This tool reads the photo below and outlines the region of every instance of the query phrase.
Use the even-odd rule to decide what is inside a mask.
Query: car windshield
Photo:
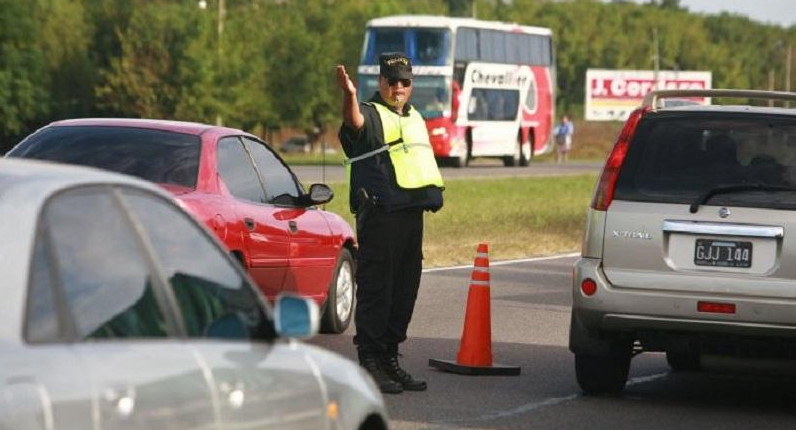
[[[191,188],[195,188],[198,171],[200,148],[200,139],[196,136],[172,132],[139,128],[100,126],[74,126],[62,127],[57,126],[45,128],[30,136],[8,154],[9,157],[30,158],[89,166],[135,176],[155,183],[176,185]]]
[[[707,197],[707,204],[796,209],[796,117],[789,116],[726,112],[700,113],[671,112],[648,115],[640,124],[631,145],[617,181],[615,198],[625,200],[693,204]]]

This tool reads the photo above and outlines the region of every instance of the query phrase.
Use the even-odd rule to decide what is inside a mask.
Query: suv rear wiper
[[[766,191],[796,191],[796,188],[790,187],[761,184],[738,184],[740,185],[719,186],[709,189],[700,195],[696,201],[689,208],[690,213],[696,213],[700,205],[702,205],[715,195],[743,191],[753,191],[757,190]]]

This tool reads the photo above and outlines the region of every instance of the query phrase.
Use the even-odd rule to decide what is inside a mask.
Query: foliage
[[[299,129],[314,139],[339,121],[340,96],[334,78],[334,65],[344,63],[354,78],[367,20],[391,14],[426,14],[469,16],[552,28],[555,36],[559,109],[578,112],[583,101],[585,72],[589,68],[652,69],[657,39],[661,69],[712,70],[714,87],[785,89],[787,48],[796,48],[796,27],[785,28],[757,23],[739,15],[697,15],[682,7],[678,0],[652,0],[643,4],[589,0],[381,0],[206,0],[202,10],[195,0],[0,0],[0,153],[6,150],[23,136],[54,119],[87,116],[129,116],[217,122],[263,134],[279,128]]]

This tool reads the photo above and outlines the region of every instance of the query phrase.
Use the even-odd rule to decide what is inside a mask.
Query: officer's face
[[[385,100],[389,106],[396,110],[400,111],[408,101],[411,95],[412,89],[412,80],[408,79],[396,79],[379,76],[379,84],[380,94],[383,100]]]

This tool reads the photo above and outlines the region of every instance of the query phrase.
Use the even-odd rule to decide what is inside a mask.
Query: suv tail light
[[[612,201],[616,182],[621,167],[626,155],[629,144],[632,139],[639,121],[645,112],[649,111],[650,107],[643,107],[635,110],[631,113],[622,130],[610,154],[607,159],[593,197],[591,208],[597,210],[606,211]]]

